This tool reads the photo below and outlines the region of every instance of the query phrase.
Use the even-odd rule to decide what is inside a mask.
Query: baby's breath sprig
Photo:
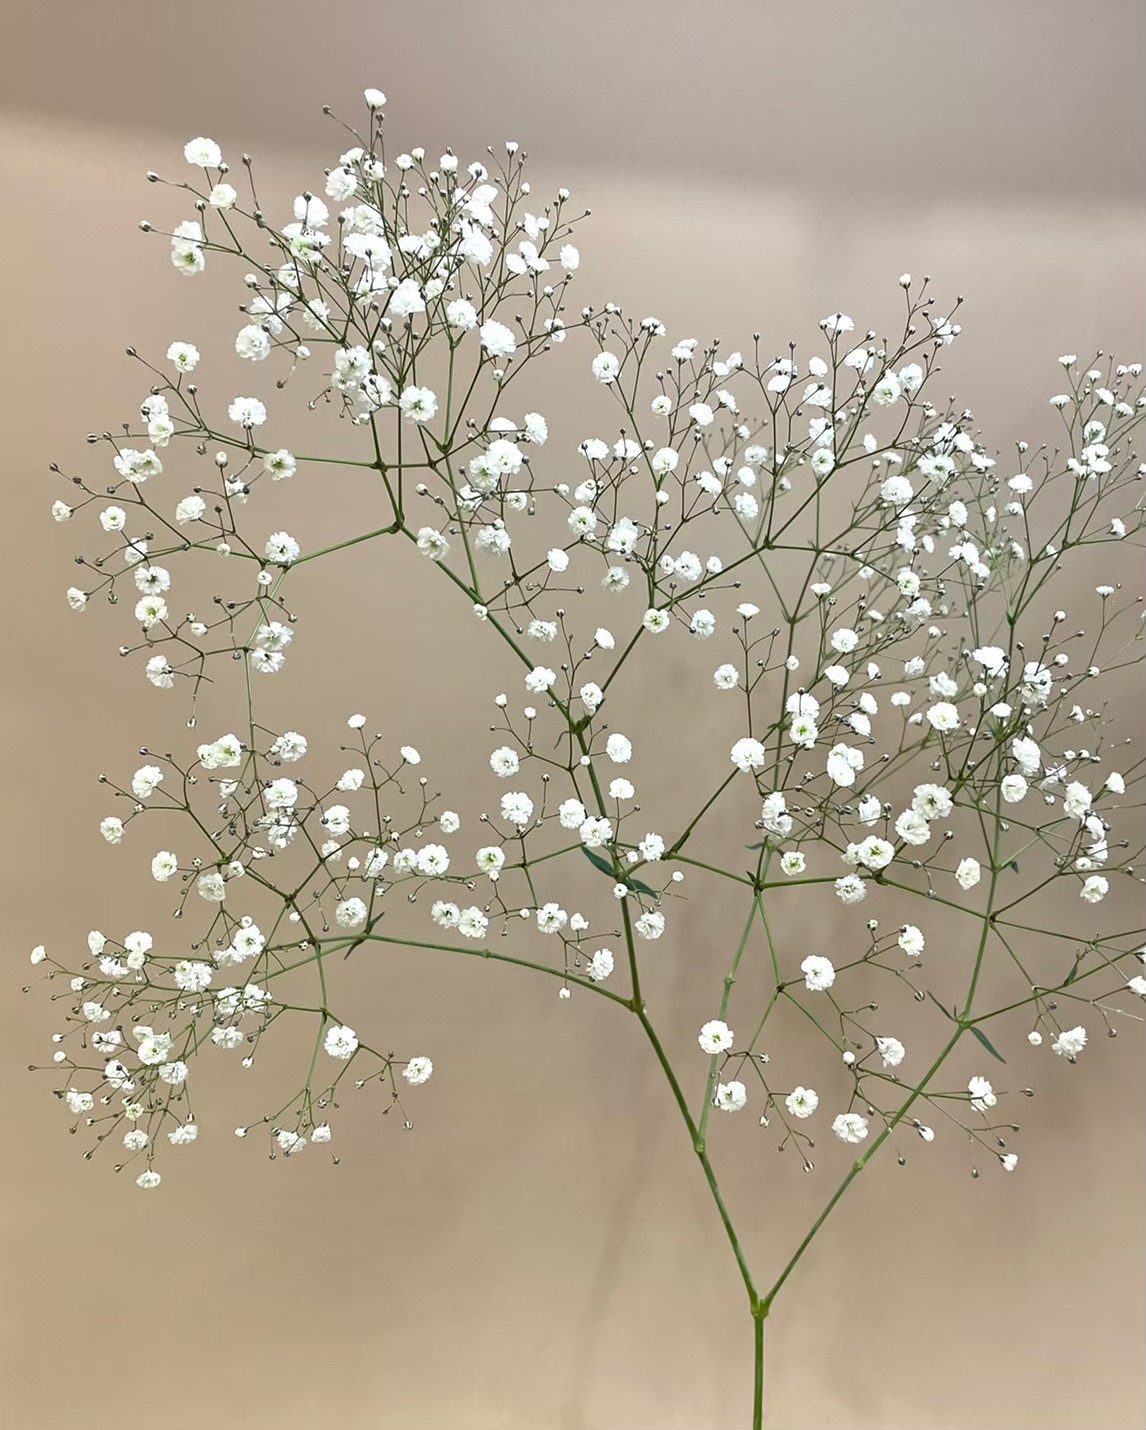
[[[175,932],[92,931],[76,953],[36,948],[59,1020],[52,1060],[72,1123],[152,1190],[172,1148],[198,1139],[191,1074],[199,1054],[255,1061],[265,1040],[300,1039],[303,1083],[254,1123],[275,1158],[332,1143],[347,1088],[377,1096],[403,1123],[434,1066],[420,1051],[391,1051],[384,1010],[347,1005],[338,975],[348,959],[389,948],[473,958],[545,975],[561,997],[600,996],[631,1020],[664,1076],[733,1253],[755,1329],[754,1426],[763,1416],[763,1327],[778,1294],[848,1188],[882,1146],[959,1145],[971,1170],[1017,1168],[1014,1078],[1006,1062],[1017,1037],[1075,1064],[1095,1032],[1141,1018],[1143,932],[1106,911],[1115,879],[1140,879],[1142,756],[1110,731],[1108,676],[1141,659],[1141,597],[1120,585],[1117,549],[1141,543],[1141,365],[1063,355],[1055,447],[1018,442],[1005,460],[983,442],[971,413],[931,394],[960,309],[905,273],[892,336],[829,313],[807,347],[753,336],[747,353],[677,335],[614,304],[569,310],[582,219],[566,189],[536,199],[517,143],[470,163],[388,144],[382,93],[370,89],[349,146],[280,223],[244,155],[241,185],[212,139],[192,139],[183,154],[200,181],[147,177],[179,202],[166,234],[174,267],[188,278],[238,258],[244,290],[236,356],[277,372],[273,401],[239,392],[220,405],[200,389],[200,350],[178,338],[155,360],[129,349],[148,377],[137,420],[88,438],[101,467],[67,480],[53,516],[88,523],[95,546],[77,556],[71,607],[131,606],[120,654],[158,691],[183,703],[184,731],[104,782],[110,804],[99,830],[172,890]],[[412,744],[399,745],[354,713],[341,731],[301,733],[266,713],[266,681],[291,689],[294,653],[317,638],[295,605],[296,570],[391,540],[414,547],[457,598],[458,617],[511,654],[522,684],[495,692],[488,733],[474,732],[476,825],[450,807]],[[722,1118],[752,1107],[758,1134],[836,1182],[780,1265],[754,1265],[722,1189],[715,1156],[747,1155]],[[701,1058],[676,1056],[677,1031],[654,1021],[642,980],[680,934],[685,891],[693,905],[728,911],[736,936],[689,953],[711,970],[712,999],[694,1013]],[[551,460],[547,417],[527,407],[525,371],[573,338],[604,399],[596,433]],[[649,760],[649,712],[629,696],[657,660],[671,665],[680,692],[672,748],[697,782]],[[344,531],[309,545],[281,517],[281,483],[322,479]],[[1055,583],[1098,547],[1112,574],[1069,613],[1054,606]],[[266,435],[293,393],[315,417],[313,452],[293,452]],[[230,727],[197,744],[198,700],[208,682],[234,701]],[[831,948],[796,934],[813,902],[837,912],[842,932]],[[369,519],[352,528],[337,495],[369,483]],[[201,610],[173,605],[183,575]]]

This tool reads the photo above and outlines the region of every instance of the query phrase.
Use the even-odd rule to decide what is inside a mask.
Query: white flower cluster
[[[817,1118],[864,1160],[888,1139],[940,1140],[932,1123],[961,1128],[960,1145],[1012,1171],[1012,1119],[981,1067],[945,1085],[949,1057],[1003,1058],[1008,1026],[1027,1020],[1023,1042],[1077,1061],[1097,1021],[1110,1026],[1146,994],[1136,935],[1100,907],[1132,862],[1123,815],[1143,762],[1106,737],[1105,664],[1125,665],[1136,635],[1136,598],[1116,583],[1089,591],[1071,614],[1054,606],[1052,581],[1077,555],[1139,537],[1141,365],[1061,363],[1068,391],[1052,399],[1061,458],[1021,443],[1006,464],[977,435],[971,414],[930,396],[936,356],[960,334],[953,315],[905,274],[906,322],[893,342],[836,311],[821,321],[810,349],[772,359],[702,344],[612,305],[564,316],[579,258],[567,191],[535,200],[516,144],[498,162],[383,148],[382,95],[369,90],[365,133],[270,230],[210,139],[188,143],[197,217],[171,227],[171,261],[186,276],[237,253],[248,271],[238,358],[276,366],[275,408],[298,370],[312,371],[306,404],[344,420],[355,443],[310,457],[275,444],[271,400],[238,394],[212,419],[190,379],[204,359],[190,342],[173,341],[125,437],[52,513],[61,523],[83,515],[101,544],[66,597],[77,612],[129,589],[145,680],[193,699],[207,678],[236,691],[232,728],[180,755],[153,756],[118,782],[100,832],[176,893],[179,937],[89,935],[86,958],[33,954],[76,995],[55,1055],[69,1112],[143,1161],[139,1186],[157,1186],[156,1146],[195,1140],[188,1074],[200,1049],[234,1050],[250,1063],[265,1038],[300,1023],[315,1052],[306,1086],[263,1124],[279,1155],[331,1140],[328,1112],[345,1078],[394,1098],[433,1070],[422,1055],[398,1061],[338,1005],[337,967],[360,946],[393,943],[511,962],[627,1009],[671,1069],[642,992],[642,971],[681,938],[677,897],[741,909],[738,943],[689,949],[710,971],[718,997],[696,1020],[705,1068],[671,1073],[690,1137],[711,1175],[709,1112],[753,1110],[807,1165]],[[255,714],[261,684],[312,638],[285,598],[296,569],[362,542],[406,541],[448,576],[460,613],[519,662],[521,687],[493,697],[493,736],[475,742],[473,797],[481,802],[480,831],[431,792],[415,747],[394,748],[350,717],[352,765],[331,774],[306,737]],[[600,430],[549,462],[547,418],[509,405],[510,384],[527,364],[556,351],[601,392]],[[366,470],[386,497],[383,520],[322,547],[285,530],[275,487],[286,479],[354,482]],[[623,693],[640,658],[670,662],[685,702],[673,740],[711,793],[682,806],[673,771],[655,768],[648,716]],[[205,554],[218,591],[208,613],[177,614],[173,574]],[[812,899],[824,900],[839,924],[830,951],[784,935]],[[804,1030],[803,1052],[775,1064],[765,1049],[781,1021]],[[945,971],[940,991],[927,982],[931,950]]]

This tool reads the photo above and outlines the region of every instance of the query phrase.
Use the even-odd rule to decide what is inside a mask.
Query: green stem
[[[752,1430],[762,1430],[763,1424],[764,1360],[764,1325],[767,1312],[760,1310],[754,1313],[753,1321],[754,1333],[754,1382]]]
[[[678,1108],[685,1123],[730,1244],[749,1298],[750,1306],[755,1314],[760,1303],[752,1275],[719,1186],[698,1127],[690,1112],[684,1093],[656,1032],[643,1009],[639,1005],[635,1011],[674,1095]]]
[[[754,894],[748,915],[729,972],[724,981],[724,987],[718,1016],[721,1021],[726,1019],[733,986],[760,905],[759,894]],[[706,1082],[704,1100],[699,1119],[699,1134],[701,1141],[705,1139],[719,1064],[719,1053],[711,1057]]]
[[[578,986],[624,1006],[629,1007],[629,1000],[604,988],[598,984],[565,971],[504,954],[500,954],[487,948],[467,948],[372,933],[359,935],[355,942],[372,941],[425,950],[446,952],[487,959],[530,969]]]

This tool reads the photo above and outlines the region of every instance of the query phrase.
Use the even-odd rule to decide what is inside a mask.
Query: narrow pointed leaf
[[[970,1029],[972,1033],[985,1049],[996,1059],[1005,1064],[1006,1060],[997,1050],[993,1045],[985,1033],[976,1025],[972,1025]]]

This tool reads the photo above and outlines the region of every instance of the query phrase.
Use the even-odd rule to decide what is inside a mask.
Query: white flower
[[[971,857],[965,857],[958,865],[955,872],[956,879],[962,889],[969,890],[980,882],[981,876],[981,867],[978,861]]]
[[[1029,706],[1039,708],[1046,707],[1053,685],[1053,678],[1050,670],[1036,661],[1025,663],[1021,692],[1024,703]]]
[[[601,982],[610,976],[614,969],[614,954],[608,949],[598,949],[591,957],[586,967],[587,975],[592,982]]]
[[[997,1097],[989,1080],[977,1076],[971,1078],[968,1084],[968,1091],[971,1101],[971,1105],[976,1111],[985,1112],[997,1105]]]
[[[153,878],[159,882],[163,882],[171,878],[178,870],[178,857],[173,853],[166,851],[161,851],[154,856],[151,862],[151,870]]]
[[[183,991],[195,994],[203,992],[211,983],[213,976],[213,970],[208,964],[190,960],[180,960],[174,967],[173,978],[177,986]]]
[[[835,881],[834,888],[837,896],[844,904],[852,904],[860,902],[866,897],[867,885],[859,875],[851,873]]]
[[[841,1140],[849,1144],[859,1144],[868,1137],[868,1121],[860,1115],[855,1113],[845,1113],[837,1115],[832,1124],[832,1131]]]
[[[184,147],[184,157],[189,164],[206,169],[211,168],[218,168],[222,162],[222,152],[219,145],[214,140],[204,137],[198,137],[187,142]]]
[[[930,822],[921,814],[912,809],[901,814],[895,822],[895,829],[900,838],[907,844],[913,846],[920,846],[928,842],[932,834]]]
[[[510,329],[496,320],[489,320],[480,326],[479,335],[482,346],[491,357],[498,358],[512,356],[516,349],[516,341]]]
[[[912,810],[930,821],[949,817],[952,811],[954,804],[951,794],[944,786],[929,783],[915,786],[912,802]]]
[[[344,1025],[334,1025],[327,1030],[324,1039],[324,1050],[333,1058],[344,1060],[350,1058],[359,1046],[359,1040],[354,1030]]]
[[[207,509],[207,504],[201,496],[193,494],[181,500],[177,505],[175,511],[175,519],[178,524],[184,524],[202,519]]]
[[[161,474],[163,470],[162,463],[153,449],[138,450],[124,447],[113,460],[113,464],[118,474],[127,480],[139,485],[146,481],[150,477]]]
[[[895,374],[888,372],[877,383],[872,390],[872,399],[879,406],[891,405],[900,398],[902,390],[899,378]]]
[[[972,658],[983,667],[986,674],[989,678],[996,678],[1005,674],[1008,667],[1006,652],[1002,648],[995,646],[985,646],[972,651]]]
[[[264,801],[268,809],[275,810],[285,810],[293,808],[298,799],[298,788],[294,781],[288,778],[280,777],[268,783],[264,790]]]
[[[403,318],[425,311],[425,299],[417,281],[409,277],[400,281],[391,292],[387,311],[392,317]]]
[[[146,676],[149,682],[159,689],[170,689],[174,687],[175,681],[173,669],[165,656],[159,655],[150,658],[146,665]]]
[[[918,956],[923,952],[925,945],[925,940],[921,931],[915,925],[907,924],[902,928],[897,941],[900,948],[909,956],[914,957]]]
[[[433,1070],[433,1063],[428,1057],[418,1056],[409,1060],[403,1070],[403,1077],[410,1085],[415,1086],[423,1084],[431,1077]]]
[[[608,819],[601,817],[589,817],[579,827],[579,836],[586,847],[591,849],[600,848],[606,845],[613,837],[612,825]]]
[[[665,927],[665,916],[658,911],[648,911],[636,920],[634,927],[639,936],[650,941],[659,939],[663,935]]]
[[[363,900],[357,897],[352,897],[338,903],[335,909],[335,919],[339,926],[345,928],[357,927],[366,921],[367,913],[367,907]]]
[[[476,851],[475,862],[478,869],[493,879],[497,878],[505,863],[505,855],[502,849],[496,846],[486,846]]]
[[[592,372],[597,381],[606,385],[614,382],[619,374],[621,365],[619,360],[615,354],[605,351],[597,355],[592,362]]]
[[[1087,1034],[1085,1028],[1080,1025],[1072,1029],[1060,1032],[1052,1044],[1052,1052],[1072,1060],[1078,1056],[1085,1046],[1087,1041]]]
[[[808,1118],[815,1112],[819,1104],[819,1096],[814,1089],[797,1086],[788,1096],[784,1102],[790,1115],[800,1119]]]
[[[733,1046],[734,1035],[725,1022],[718,1020],[711,1020],[703,1025],[698,1036],[698,1043],[704,1052],[715,1055],[728,1050]]]
[[[220,903],[224,901],[226,893],[225,881],[223,875],[218,870],[210,870],[201,874],[197,880],[196,887],[198,894],[207,902]]]
[[[131,786],[133,794],[140,800],[146,800],[155,790],[164,778],[162,770],[152,765],[144,765],[137,770],[132,779]]]
[[[613,763],[623,764],[627,763],[632,759],[633,748],[631,742],[622,733],[612,733],[606,741],[606,754]]]
[[[517,773],[520,768],[520,760],[516,751],[506,745],[492,751],[489,762],[492,770],[500,777],[504,778]]]
[[[1092,804],[1092,796],[1090,790],[1080,782],[1074,781],[1067,785],[1064,793],[1063,808],[1065,813],[1070,817],[1081,822],[1089,812]]]
[[[1109,881],[1102,875],[1092,875],[1086,878],[1080,890],[1080,897],[1085,901],[1091,904],[1101,902],[1109,891]]]
[[[235,351],[240,358],[256,362],[264,360],[269,354],[271,346],[268,334],[260,325],[245,325],[237,335],[235,341]]]
[[[460,912],[457,925],[457,930],[462,936],[472,939],[482,938],[488,930],[489,920],[480,908],[476,906],[470,906]]]
[[[942,733],[948,733],[958,728],[960,723],[960,717],[956,706],[948,702],[941,701],[927,709],[926,716],[929,724],[936,730]]]
[[[465,299],[455,299],[446,305],[446,316],[448,324],[463,331],[469,331],[477,327],[477,313],[473,304]]]
[[[864,757],[862,751],[841,743],[832,747],[827,756],[826,771],[830,779],[836,784],[842,787],[851,787],[855,782],[856,774],[864,768]]]
[[[301,549],[298,542],[286,532],[281,531],[273,533],[267,538],[264,549],[265,554],[268,560],[276,564],[286,566],[297,560],[301,553]]]
[[[561,826],[568,830],[578,829],[585,821],[587,817],[587,812],[582,802],[573,798],[561,803],[558,810],[558,816]]]
[[[800,967],[805,976],[805,987],[812,991],[824,991],[834,985],[836,973],[834,966],[830,960],[820,955],[808,955],[801,963]]]
[[[162,598],[155,596],[145,596],[136,605],[134,613],[136,619],[144,628],[149,629],[166,621],[169,613],[166,603]]]
[[[177,341],[170,343],[165,356],[176,368],[181,373],[189,373],[193,371],[200,359],[199,350],[192,344]]]
[[[885,1066],[897,1066],[903,1061],[906,1051],[902,1042],[893,1037],[880,1037],[876,1038],[877,1049]]]
[[[228,407],[228,415],[231,421],[248,430],[265,423],[267,416],[266,406],[259,399],[248,397],[236,397]]]
[[[670,474],[675,471],[679,463],[679,454],[673,447],[664,447],[657,450],[653,455],[651,463],[654,475],[659,479]]]
[[[412,423],[422,423],[431,420],[437,412],[438,402],[436,394],[430,388],[411,385],[402,392],[398,405],[405,419]]]
[[[1003,777],[1000,783],[1000,790],[1005,803],[1018,803],[1025,797],[1028,791],[1028,783],[1022,774],[1013,773]]]
[[[869,836],[861,842],[850,844],[844,857],[848,863],[874,871],[878,871],[889,866],[894,856],[894,847],[888,841],[875,836]]]
[[[435,561],[441,561],[449,552],[450,548],[447,539],[433,527],[426,526],[419,529],[417,533],[416,542],[417,548],[421,554]]]
[[[730,752],[730,760],[741,772],[750,772],[762,768],[766,761],[766,752],[763,745],[757,739],[750,737],[743,737],[734,744]]]
[[[734,1080],[726,1084],[718,1084],[713,1099],[713,1105],[723,1112],[733,1113],[742,1109],[747,1104],[747,1090],[742,1082]]]
[[[568,914],[558,904],[551,902],[542,906],[537,912],[536,918],[538,930],[545,934],[557,933],[568,924]]]
[[[136,1052],[138,1059],[146,1066],[158,1066],[166,1062],[171,1046],[171,1036],[166,1034],[155,1034],[149,1029],[144,1029],[142,1037],[138,1041]]]
[[[552,689],[556,682],[557,678],[556,672],[549,668],[539,665],[526,674],[525,679],[526,688],[533,694],[542,694]]]
[[[533,813],[533,803],[529,796],[521,792],[511,792],[503,796],[500,803],[501,814],[503,819],[519,828],[523,828],[530,823]]]

